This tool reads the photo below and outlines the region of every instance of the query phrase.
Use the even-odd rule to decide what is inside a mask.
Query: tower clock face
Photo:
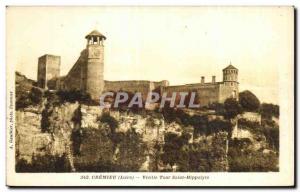
[[[98,49],[90,49],[90,54],[89,54],[91,58],[95,58],[100,57],[100,50]]]

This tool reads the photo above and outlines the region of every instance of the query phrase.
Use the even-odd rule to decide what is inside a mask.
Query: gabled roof
[[[237,68],[230,64],[230,65],[223,69],[223,72],[225,70],[232,69],[239,70]]]
[[[85,38],[92,37],[101,37],[105,39],[106,39],[106,37],[98,31],[97,30],[93,30],[93,31],[89,33],[89,34],[85,36]]]

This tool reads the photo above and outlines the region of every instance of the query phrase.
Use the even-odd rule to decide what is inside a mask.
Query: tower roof
[[[89,33],[89,34],[85,36],[85,38],[94,37],[101,37],[105,39],[106,39],[106,37],[98,31],[97,30],[93,30],[93,31]]]
[[[225,70],[232,69],[239,70],[237,68],[230,64],[231,65],[228,65],[225,69],[224,67],[223,72]]]

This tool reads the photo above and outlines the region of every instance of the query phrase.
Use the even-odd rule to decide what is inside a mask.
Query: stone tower
[[[56,78],[58,78],[60,74],[60,63],[61,61],[60,56],[46,54],[38,58],[38,70],[37,79],[38,87],[40,87],[44,89],[48,89],[49,88],[48,85],[49,80]]]
[[[99,32],[95,30],[84,37],[87,39],[86,56],[86,83],[84,87],[85,91],[90,94],[91,98],[95,100],[99,100],[99,98],[104,88],[104,75],[103,77],[104,69],[104,40],[106,40],[106,37]]]
[[[223,69],[223,81],[225,88],[226,86],[227,91],[231,91],[230,92],[231,97],[238,99],[238,69],[236,68],[230,63],[230,65]]]

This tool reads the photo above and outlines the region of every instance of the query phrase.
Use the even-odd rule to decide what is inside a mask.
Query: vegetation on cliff
[[[253,144],[251,140],[244,138],[246,139],[234,139],[230,141],[229,146],[228,156],[229,166],[229,171],[234,172],[262,172],[275,171],[279,171],[278,162],[279,164],[278,153],[274,152],[270,152],[266,153],[262,150],[255,150],[251,147]]]
[[[33,116],[41,122],[35,122],[37,129],[31,132],[44,139],[37,139],[37,143],[33,142],[29,145],[36,148],[37,154],[32,152],[30,160],[25,160],[22,154],[17,153],[16,172],[66,172],[75,170],[81,172],[104,172],[153,171],[211,172],[222,171],[240,172],[245,171],[278,171],[279,143],[279,130],[278,123],[273,118],[279,118],[279,106],[259,102],[255,95],[247,91],[241,93],[239,103],[234,99],[227,99],[223,104],[215,103],[205,108],[190,110],[166,107],[159,110],[150,111],[143,109],[121,107],[107,112],[98,113],[100,109],[88,111],[96,103],[92,103],[89,96],[81,92],[75,91],[43,91],[36,87],[34,82],[17,73],[16,83],[18,87],[16,91],[16,99],[17,110],[24,116],[28,115],[24,120],[20,117],[17,127],[18,137],[23,137],[23,133],[30,134],[30,129],[20,129],[22,122]],[[241,114],[248,111],[261,115],[261,123],[242,118]],[[240,130],[249,132],[248,137],[233,138],[232,133],[236,124]],[[95,122],[88,122],[86,126],[81,123],[89,117],[95,118]],[[30,108],[40,108],[33,113],[26,111]],[[18,145],[23,145],[27,138],[22,138]],[[147,138],[147,134],[153,134],[154,140]],[[64,152],[56,154],[55,147]],[[47,144],[38,144],[45,140]]]

